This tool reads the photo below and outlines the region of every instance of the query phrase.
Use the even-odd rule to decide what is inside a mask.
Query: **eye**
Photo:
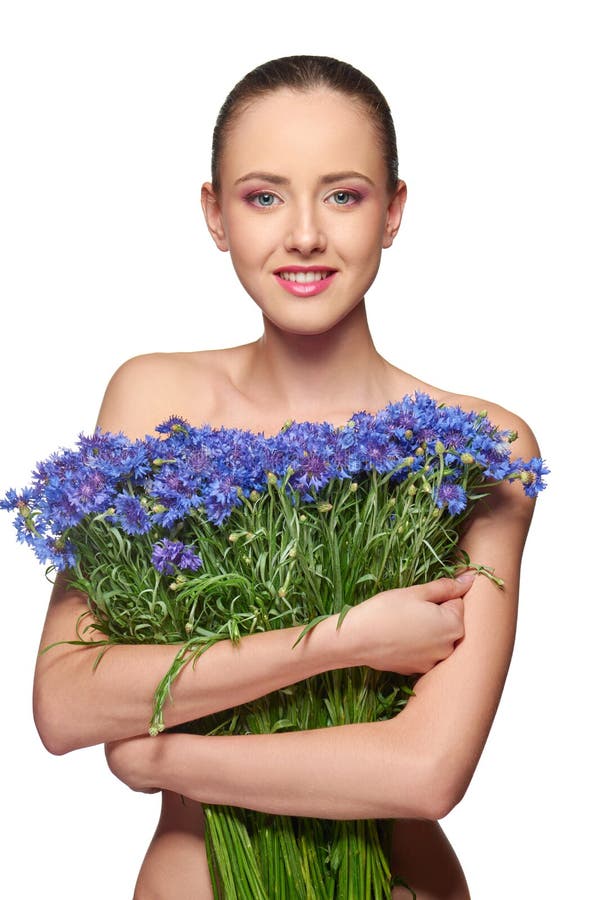
[[[346,206],[353,205],[361,200],[361,195],[354,191],[340,190],[335,192],[328,197],[328,201],[333,200],[333,205]]]
[[[261,208],[270,208],[280,202],[278,197],[274,193],[262,191],[263,192],[258,192],[248,195],[245,199],[252,205]]]

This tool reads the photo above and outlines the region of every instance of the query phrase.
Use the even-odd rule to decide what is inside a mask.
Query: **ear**
[[[201,194],[201,203],[208,229],[217,247],[224,252],[228,251],[229,247],[226,235],[218,197],[211,182],[206,182],[202,185]]]
[[[399,180],[388,207],[382,243],[382,248],[387,248],[391,246],[396,235],[400,227],[407,194],[407,190],[405,182]]]

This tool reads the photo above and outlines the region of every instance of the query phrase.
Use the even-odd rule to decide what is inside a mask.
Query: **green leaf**
[[[294,649],[300,641],[308,632],[310,630],[321,621],[325,619],[329,618],[330,614],[323,614],[316,617],[307,624],[297,639],[292,646],[292,649]]]

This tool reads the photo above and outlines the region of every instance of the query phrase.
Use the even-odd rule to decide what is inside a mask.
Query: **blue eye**
[[[359,195],[354,192],[348,191],[337,191],[332,194],[329,199],[334,199],[334,205],[344,206],[352,205],[360,199]]]
[[[249,196],[248,199],[251,204],[264,208],[268,208],[274,205],[277,198],[272,192],[261,192]]]

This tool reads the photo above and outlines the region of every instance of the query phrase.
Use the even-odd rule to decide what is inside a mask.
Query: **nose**
[[[291,219],[288,225],[288,231],[285,241],[286,250],[300,252],[303,256],[308,256],[315,252],[322,252],[326,247],[326,236],[322,224],[319,219],[319,213],[312,204],[306,203],[291,209]]]

